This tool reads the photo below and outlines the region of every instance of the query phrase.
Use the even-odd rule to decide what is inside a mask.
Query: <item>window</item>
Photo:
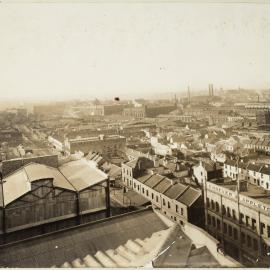
[[[139,192],[140,187],[139,184],[137,187],[137,188]]]
[[[238,240],[238,233],[236,228],[233,228],[233,238],[236,240]]]
[[[134,183],[134,188],[136,188],[136,183]]]
[[[209,209],[210,204],[208,196],[206,200],[207,202],[207,206]]]
[[[240,224],[244,223],[243,222],[244,215],[241,213],[240,214]]]
[[[179,211],[178,205],[175,205],[176,209],[175,211],[178,213]]]
[[[253,247],[256,252],[258,249],[258,241],[255,239],[253,239]]]
[[[252,221],[252,229],[255,230],[256,228],[256,220],[254,219],[250,220]]]
[[[181,215],[185,214],[184,213],[183,208],[179,209],[181,210]]]
[[[261,222],[260,225],[260,234],[264,234],[264,232],[265,224]]]
[[[174,221],[178,220],[176,218],[176,217],[174,217]]]
[[[270,237],[270,226],[267,225],[267,233],[269,239]]]
[[[215,217],[212,217],[212,226],[215,227],[216,227],[216,222]]]
[[[228,230],[230,238],[232,235],[232,226],[230,225],[228,225]]]
[[[231,215],[230,212],[230,208],[228,206],[227,209],[227,215],[230,219]]]
[[[245,235],[242,231],[241,234],[241,241],[244,245],[246,241]]]
[[[226,209],[224,205],[222,205],[222,214],[225,215],[226,213]]]
[[[154,194],[152,192],[152,199],[154,199]]]
[[[220,221],[221,220],[217,219],[217,228],[220,232],[221,225]]]
[[[219,212],[219,204],[220,203],[216,202],[216,211]]]
[[[158,200],[158,196],[156,194],[156,202],[160,201]]]
[[[167,204],[169,209],[170,209],[171,205],[170,207],[170,203],[169,200]]]
[[[247,246],[250,247],[251,247],[251,238],[248,234],[247,236]]]
[[[144,186],[142,189],[142,193],[144,194]]]
[[[146,195],[149,196],[149,193],[147,189],[146,191]]]
[[[233,208],[232,213],[233,219],[236,220],[236,213],[234,209]]]
[[[223,230],[224,234],[227,234],[227,224],[225,222],[223,225]]]
[[[246,226],[249,226],[249,216],[246,216]]]
[[[166,204],[165,199],[163,199],[163,204],[165,207]]]
[[[211,219],[210,215],[207,215],[208,226],[209,225],[211,225]]]
[[[214,202],[215,201],[211,200],[211,209],[213,209],[214,211],[215,206]]]

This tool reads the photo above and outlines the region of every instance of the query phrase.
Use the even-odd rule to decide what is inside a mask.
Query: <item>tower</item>
[[[191,100],[190,91],[190,87],[188,86],[187,94],[188,100],[188,104],[190,104]]]
[[[209,95],[210,97],[214,96],[213,84],[209,84]]]

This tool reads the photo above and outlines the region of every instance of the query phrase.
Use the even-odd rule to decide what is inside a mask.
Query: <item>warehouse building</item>
[[[97,219],[103,218],[110,215],[109,186],[108,176],[100,170],[90,165],[88,161],[84,160],[76,160],[64,164],[58,168],[50,167],[42,164],[34,163],[30,163],[25,165],[2,179],[0,198],[0,230],[2,242],[9,242],[52,231]]]

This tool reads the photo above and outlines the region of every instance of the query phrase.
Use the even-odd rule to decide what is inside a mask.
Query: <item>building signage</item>
[[[270,204],[269,206],[258,201],[251,199],[251,198],[240,195],[240,202],[242,202],[251,206],[258,208],[267,212],[270,212]]]
[[[249,197],[244,196],[240,194],[239,199],[240,203],[256,208],[260,208],[259,209],[264,211],[270,213],[270,205],[265,204],[257,200],[255,200]],[[207,189],[215,192],[225,196],[233,199],[237,199],[237,193],[227,189],[219,186],[212,183],[207,183]]]
[[[207,188],[213,191],[217,192],[226,196],[232,198],[236,199],[237,197],[235,192],[232,192],[232,191],[222,187],[208,183],[207,184]]]

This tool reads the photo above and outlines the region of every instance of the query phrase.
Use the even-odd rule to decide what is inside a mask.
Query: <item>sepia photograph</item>
[[[243,1],[119,0],[0,0],[0,268],[248,268],[270,268],[270,2],[249,0]]]

